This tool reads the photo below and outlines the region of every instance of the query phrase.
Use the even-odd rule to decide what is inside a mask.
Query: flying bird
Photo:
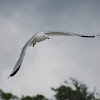
[[[40,42],[50,38],[50,36],[75,36],[87,38],[93,38],[96,36],[92,36],[82,35],[78,34],[69,32],[61,32],[57,31],[51,32],[53,31],[48,31],[46,32],[41,32],[34,34],[24,46],[22,49],[20,56],[12,72],[8,78],[15,75],[17,73],[21,66],[22,62],[24,58],[26,49],[30,46],[33,46],[34,48],[34,44],[35,46],[37,42]],[[97,36],[99,36],[98,34]]]

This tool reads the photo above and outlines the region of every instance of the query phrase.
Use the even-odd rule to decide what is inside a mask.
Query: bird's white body
[[[49,39],[48,35],[49,36],[75,36],[87,38],[92,38],[96,36],[89,36],[77,34],[68,32],[54,32],[48,31],[50,32],[42,32],[34,34],[24,46],[22,49],[22,51],[18,60],[11,74],[10,75],[10,76],[14,76],[17,72],[21,66],[22,62],[24,58],[26,49],[30,46],[33,45],[34,48],[34,45],[38,42],[44,41],[45,39]],[[97,36],[99,36],[98,34]]]
[[[37,42],[35,43],[43,41],[48,38],[47,37],[45,34],[37,34],[34,40],[33,41]]]
[[[42,33],[40,33],[36,35],[34,40],[30,43],[30,47],[32,45],[34,45],[39,42],[46,40],[44,39],[48,39],[50,38],[46,35]]]

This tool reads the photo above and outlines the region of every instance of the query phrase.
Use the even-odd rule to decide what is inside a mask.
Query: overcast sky
[[[51,37],[50,40],[46,40],[40,43],[36,44],[34,48],[30,47],[28,48],[22,65],[19,71],[14,77],[7,79],[7,77],[11,74],[12,70],[16,63],[19,57],[21,50],[24,45],[31,37],[34,33],[44,31],[48,31],[57,30],[77,33],[85,35],[93,35],[100,34],[100,0],[0,0],[0,52],[0,88],[7,92],[11,92],[14,94],[19,96],[24,95],[30,95],[30,96],[38,94],[42,94],[47,97],[51,97],[54,93],[49,89],[52,87],[56,87],[62,84],[66,80],[70,77],[75,78],[87,84],[92,91],[95,86],[100,93],[100,37],[90,39],[77,37]]]

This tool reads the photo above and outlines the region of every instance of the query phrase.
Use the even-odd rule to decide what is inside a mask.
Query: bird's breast
[[[36,43],[37,42],[40,42],[46,39],[42,38],[44,37],[39,36],[35,38]]]

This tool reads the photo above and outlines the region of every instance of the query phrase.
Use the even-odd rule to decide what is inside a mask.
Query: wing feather
[[[87,38],[92,38],[96,36],[92,35],[94,36],[83,35],[74,33],[69,32],[65,32],[55,31],[48,31],[43,33],[49,36],[77,36]]]
[[[22,49],[22,51],[18,60],[12,72],[8,78],[11,76],[14,76],[18,71],[21,66],[23,60],[25,55],[25,52],[27,48],[30,44],[35,38],[36,34],[34,34],[24,46]]]

